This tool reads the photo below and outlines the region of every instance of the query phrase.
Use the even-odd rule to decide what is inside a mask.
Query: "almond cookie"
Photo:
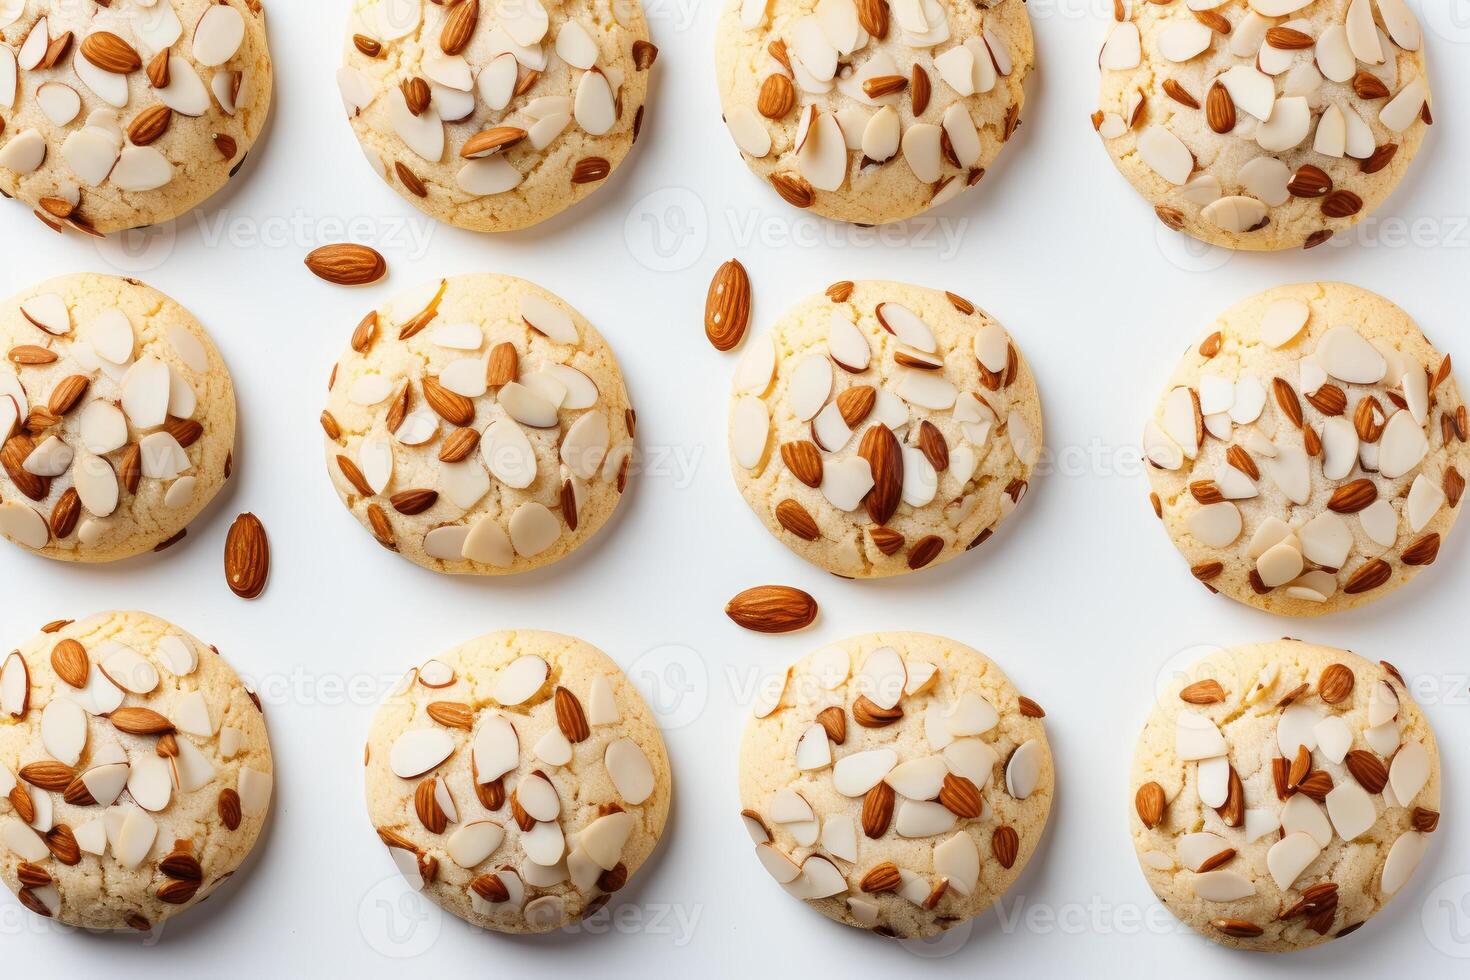
[[[1019,695],[999,668],[985,656],[950,639],[922,633],[900,632],[857,636],[818,650],[763,684],[742,742],[740,776],[741,813],[761,864],[787,892],[841,923],[899,938],[929,938],[990,908],[1020,875],[1042,837],[1054,794],[1054,769],[1039,705]]]
[[[514,230],[542,222],[596,191],[628,154],[641,128],[650,69],[657,56],[638,0],[606,4],[583,0],[544,4],[539,0],[371,0],[355,5],[338,82],[351,124],[373,169],[408,201],[437,220],[483,233]]]
[[[1237,249],[1272,250],[1320,244],[1376,209],[1402,179],[1430,124],[1429,93],[1420,28],[1404,0],[1207,0],[1186,5],[1120,1],[1099,59],[1102,75],[1100,102],[1092,120],[1116,166],[1169,227],[1209,243]]]
[[[1190,928],[1225,946],[1276,952],[1306,948],[1352,932],[1383,908],[1411,877],[1439,820],[1440,776],[1435,736],[1397,671],[1385,661],[1380,666],[1346,651],[1288,640],[1217,651],[1165,685],[1143,731],[1133,763],[1131,830],[1146,879],[1162,902]]]
[[[750,340],[733,379],[729,426],[732,472],[747,502],[774,535],[805,560],[844,577],[867,578],[901,574],[945,561],[983,542],[1024,496],[1043,443],[1041,410],[1034,376],[1004,328],[986,313],[955,294],[892,282],[841,282],[797,304],[767,334]]]
[[[590,323],[563,301],[530,282],[506,276],[483,274],[432,281],[369,313],[354,331],[349,350],[333,370],[328,406],[321,418],[328,472],[345,505],[384,546],[425,567],[447,573],[497,575],[523,572],[561,559],[588,540],[612,516],[625,487],[636,422],[614,354]]]
[[[146,931],[202,901],[238,869],[255,844],[267,816],[273,789],[272,752],[259,704],[216,650],[169,623],[142,612],[105,612],[83,620],[54,622],[5,657],[0,672],[0,826],[0,875],[27,909],[65,924],[90,929]]]
[[[175,301],[136,280],[96,274],[79,274],[52,279],[0,304],[0,345],[8,354],[0,369],[0,535],[49,558],[96,563],[130,557],[172,542],[215,495],[229,475],[235,438],[236,412],[233,384],[218,351],[198,321]]]
[[[644,700],[611,658],[579,639],[542,631],[508,631],[481,636],[411,670],[375,715],[366,751],[367,800],[371,822],[402,875],[429,899],[472,924],[508,934],[552,931],[598,911],[646,861],[658,843],[670,806],[671,772],[662,736]]]
[[[1029,17],[1021,0],[1001,0],[987,5],[942,0],[727,0],[717,34],[716,65],[725,123],[750,168],[789,203],[827,217],[863,224],[879,224],[905,219],[953,199],[978,182],[1020,123],[1024,79],[1035,60]]]
[[[167,221],[186,213],[216,192],[237,172],[265,124],[271,102],[273,79],[261,0],[114,0],[110,3],[10,0],[0,4],[0,190],[31,208],[48,225],[97,235]]]
[[[1406,313],[1375,293],[1343,283],[1309,283],[1273,288],[1227,310],[1201,344],[1188,350],[1143,434],[1155,508],[1194,575],[1211,590],[1279,615],[1312,616],[1373,601],[1407,582],[1433,560],[1456,517],[1470,463],[1465,403],[1450,372],[1450,357],[1437,352]]]

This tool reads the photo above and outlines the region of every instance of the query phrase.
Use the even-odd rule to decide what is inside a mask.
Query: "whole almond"
[[[194,898],[200,886],[200,881],[184,881],[172,880],[159,887],[156,893],[158,899],[167,904],[180,905],[185,904]]]
[[[1329,175],[1320,168],[1310,164],[1303,164],[1297,169],[1287,185],[1288,192],[1293,196],[1305,198],[1315,198],[1324,196],[1332,190],[1333,183]]]
[[[1330,383],[1323,385],[1316,391],[1306,396],[1307,401],[1315,407],[1318,411],[1327,416],[1335,416],[1342,415],[1346,409],[1347,401],[1346,393],[1339,387]]]
[[[1245,449],[1238,445],[1232,445],[1227,448],[1226,457],[1227,461],[1230,465],[1254,480],[1260,478],[1260,472],[1253,459]]]
[[[386,262],[381,254],[369,247],[351,243],[337,243],[316,248],[306,256],[305,263],[311,272],[325,281],[339,285],[364,285],[376,282],[386,274],[387,269]]]
[[[1327,503],[1329,509],[1338,513],[1356,513],[1366,508],[1376,500],[1378,495],[1376,487],[1372,481],[1365,478],[1361,478],[1341,485],[1334,490]]]
[[[776,191],[787,203],[799,208],[808,208],[814,203],[815,192],[811,184],[803,177],[796,173],[784,172],[771,175],[769,179]]]
[[[1234,766],[1229,766],[1227,799],[1224,805],[1215,809],[1227,827],[1239,827],[1243,825],[1245,817],[1245,807],[1243,785]]]
[[[483,900],[490,903],[502,903],[509,900],[509,892],[503,881],[495,874],[487,874],[476,877],[472,880],[469,887]]]
[[[1018,856],[1019,848],[1019,837],[1016,831],[1011,826],[999,826],[992,832],[991,846],[993,855],[1003,868],[1008,869],[1012,868]]]
[[[20,779],[41,789],[52,792],[63,792],[76,775],[76,771],[70,766],[54,760],[43,760],[22,766],[17,774]]]
[[[368,506],[367,511],[370,528],[376,539],[386,548],[390,550],[396,550],[396,539],[391,522],[386,513],[380,505],[373,503]]]
[[[72,687],[80,689],[85,687],[90,671],[90,664],[86,650],[78,641],[68,638],[58,642],[51,652],[51,664],[60,679]]]
[[[599,876],[597,882],[597,889],[609,894],[615,893],[625,886],[628,876],[627,866],[622,862],[618,862],[613,868],[603,871]]]
[[[479,432],[472,428],[465,427],[453,430],[442,442],[438,457],[440,461],[449,463],[460,462],[468,458],[480,444],[481,436]]]
[[[1370,794],[1379,794],[1388,783],[1388,769],[1375,753],[1364,750],[1350,750],[1345,757],[1346,767],[1355,780]]]
[[[487,384],[491,387],[500,387],[516,379],[518,371],[518,354],[513,344],[507,341],[499,343],[492,349],[487,366]]]
[[[125,450],[117,469],[117,477],[120,484],[130,493],[136,493],[141,477],[141,445],[135,442],[130,444]]]
[[[765,79],[760,90],[757,103],[757,109],[764,116],[771,119],[780,119],[790,112],[795,105],[796,100],[794,87],[789,77],[781,73],[773,73]]]
[[[12,789],[8,797],[14,813],[22,823],[29,824],[35,822],[35,805],[29,792],[25,787],[17,784]]]
[[[862,87],[865,95],[871,99],[877,99],[905,90],[910,80],[901,75],[879,75],[867,77],[863,82]]]
[[[633,42],[631,52],[636,70],[645,71],[652,67],[658,56],[658,47],[647,40],[638,39]]]
[[[885,782],[880,781],[865,794],[861,816],[865,836],[871,839],[879,839],[886,831],[892,818],[895,802],[895,791]]]
[[[187,448],[196,442],[202,435],[204,426],[196,420],[169,416],[166,420],[163,428],[168,434],[172,435],[182,448]]]
[[[353,35],[353,43],[357,50],[365,56],[371,58],[376,58],[381,54],[382,46],[380,42],[373,38],[359,33]]]
[[[64,416],[76,405],[89,386],[89,379],[83,375],[71,375],[62,379],[53,389],[48,401],[48,408],[53,415]]]
[[[400,85],[400,89],[407,107],[412,115],[419,116],[428,109],[432,99],[432,92],[426,80],[418,76],[411,76],[403,80]]]
[[[782,527],[797,537],[807,541],[816,541],[820,536],[820,531],[813,517],[802,505],[793,499],[787,498],[779,502],[774,511],[775,517]]]
[[[1330,704],[1340,703],[1350,695],[1355,685],[1355,676],[1350,668],[1340,663],[1333,663],[1324,669],[1319,677],[1318,686],[1319,695],[1324,702]]]
[[[874,484],[863,499],[868,516],[874,524],[885,525],[897,510],[902,495],[903,465],[900,447],[892,431],[881,422],[866,430],[858,448],[858,455],[868,462],[872,472]]]
[[[1333,780],[1329,774],[1321,770],[1313,770],[1299,782],[1296,788],[1297,792],[1307,796],[1320,804],[1324,802],[1326,797],[1334,788]]]
[[[1300,428],[1303,423],[1303,415],[1299,400],[1295,390],[1287,380],[1276,376],[1272,383],[1272,388],[1275,399],[1282,412],[1292,424]]]
[[[1384,82],[1367,71],[1359,71],[1351,81],[1352,88],[1358,97],[1365,100],[1373,100],[1386,98],[1390,95],[1390,91]]]
[[[1224,688],[1215,679],[1206,679],[1191,684],[1182,689],[1179,695],[1180,699],[1188,703],[1199,705],[1204,705],[1222,702],[1225,698]]]
[[[1418,566],[1432,564],[1436,558],[1440,545],[1440,535],[1436,532],[1430,532],[1418,538],[1403,550],[1400,556],[1401,560],[1405,565]]]
[[[1381,404],[1374,395],[1366,395],[1358,401],[1354,414],[1354,426],[1361,441],[1372,443],[1377,441],[1382,433],[1386,418]]]
[[[58,539],[65,539],[74,531],[80,517],[81,506],[79,495],[74,487],[68,487],[58,499],[48,520],[51,533]]]
[[[80,53],[92,64],[106,72],[117,74],[127,74],[142,68],[142,62],[138,53],[127,41],[115,34],[107,31],[96,31],[84,38],[80,47]]]
[[[41,887],[52,884],[53,880],[49,872],[37,865],[27,862],[23,862],[16,867],[16,875],[22,885],[29,888]]]
[[[1135,807],[1140,818],[1146,828],[1153,829],[1163,821],[1167,803],[1165,794],[1160,784],[1152,781],[1142,785],[1137,792],[1135,798]]]
[[[816,618],[817,604],[809,594],[793,587],[777,585],[762,585],[743,591],[730,600],[725,607],[725,614],[739,626],[752,631],[766,633],[784,633],[802,629],[811,624]]]
[[[876,894],[885,892],[896,891],[902,880],[899,870],[893,862],[884,862],[875,866],[865,873],[861,879],[859,887],[865,893]]]
[[[1440,814],[1436,811],[1421,807],[1415,807],[1412,813],[1411,822],[1414,829],[1422,833],[1431,833],[1437,829]]]
[[[1290,791],[1295,789],[1311,770],[1311,754],[1305,745],[1300,745],[1296,754],[1289,767],[1287,779],[1287,787]]]
[[[165,717],[152,709],[135,706],[125,706],[115,710],[108,717],[114,728],[126,734],[139,735],[162,735],[174,732],[174,725]]]
[[[1191,109],[1199,109],[1201,104],[1176,80],[1171,78],[1165,80],[1162,85],[1163,90],[1170,98]]]
[[[890,16],[887,0],[857,0],[858,17],[860,25],[869,36],[880,41],[885,39],[888,33]]]
[[[845,743],[847,731],[846,715],[841,707],[834,705],[821,710],[816,717],[816,721],[823,726],[828,738],[837,745],[841,745]]]
[[[747,329],[751,308],[751,284],[745,268],[737,259],[732,258],[720,266],[712,279],[707,293],[704,318],[705,333],[711,344],[719,351],[729,351],[739,344]]]
[[[559,729],[569,742],[576,744],[590,738],[590,729],[580,701],[573,692],[562,686],[557,686],[554,693],[554,709]]]
[[[908,555],[907,564],[911,570],[917,570],[930,564],[942,551],[945,545],[944,539],[937,535],[926,535],[914,543]]]
[[[1253,938],[1262,935],[1264,931],[1261,927],[1242,919],[1220,917],[1210,920],[1210,925],[1225,935],[1237,938]]]
[[[66,824],[58,824],[45,835],[45,843],[54,858],[63,865],[72,866],[78,865],[81,860],[81,851],[73,831]]]
[[[445,726],[468,731],[472,729],[474,716],[472,708],[468,705],[460,702],[438,701],[428,704],[426,711],[431,719]]]
[[[605,158],[597,156],[590,156],[578,160],[574,166],[570,179],[573,184],[580,184],[593,183],[604,179],[609,176],[612,168],[611,163]]]
[[[1313,47],[1315,40],[1311,35],[1293,28],[1282,26],[1274,26],[1267,29],[1265,39],[1267,46],[1283,50],[1302,50]]]
[[[1322,201],[1322,211],[1324,215],[1335,218],[1348,217],[1356,214],[1362,210],[1363,200],[1356,194],[1343,188],[1331,192]]]
[[[460,0],[449,12],[440,35],[440,46],[444,54],[452,56],[460,54],[468,44],[472,37],[479,17],[479,0]]]
[[[156,54],[147,66],[146,74],[153,88],[160,89],[168,87],[170,83],[170,53],[168,49],[163,49]]]
[[[1398,151],[1398,144],[1386,143],[1377,146],[1367,159],[1360,161],[1360,171],[1365,174],[1373,174],[1383,170],[1392,160]]]
[[[446,421],[456,426],[465,427],[470,425],[474,418],[474,405],[470,399],[445,387],[434,378],[424,377],[421,383],[422,390],[426,401],[432,410]]]
[[[1217,80],[1211,86],[1206,95],[1206,120],[1211,130],[1218,134],[1230,133],[1234,128],[1236,123],[1236,112],[1232,97],[1223,84]]]
[[[128,129],[128,136],[132,143],[141,146],[153,143],[167,131],[172,117],[172,111],[167,105],[155,104],[143,110],[135,116]]]
[[[797,479],[808,487],[815,488],[820,486],[823,474],[823,461],[818,447],[810,441],[803,440],[781,444],[780,451],[782,458],[788,468]]]
[[[247,512],[238,516],[228,531],[224,552],[224,567],[227,584],[236,595],[245,599],[255,599],[264,589],[269,572],[270,556],[269,543],[263,524],[255,515]]]
[[[431,777],[419,783],[415,790],[414,797],[415,811],[422,825],[432,834],[442,834],[447,826],[448,818],[437,799],[436,791],[438,783],[437,777]]]
[[[9,360],[18,366],[36,366],[53,363],[58,360],[59,355],[55,351],[37,345],[23,344],[11,348],[7,355]]]
[[[852,710],[853,719],[861,726],[867,728],[883,728],[900,720],[903,716],[902,708],[897,705],[890,708],[883,708],[864,695],[860,695],[854,704]]]
[[[939,473],[947,470],[949,463],[949,450],[944,436],[934,424],[928,420],[922,420],[918,430],[918,447],[932,467]]]
[[[466,159],[482,158],[509,148],[526,138],[527,130],[518,127],[508,126],[497,126],[482,131],[470,137],[461,148],[460,155]]]
[[[912,67],[910,81],[910,88],[911,110],[915,118],[922,116],[929,104],[931,93],[931,84],[927,74],[920,64],[915,63]]]
[[[393,494],[389,499],[390,504],[400,513],[409,516],[417,515],[431,508],[438,499],[438,492],[434,490],[425,488],[413,488]]]
[[[905,542],[904,535],[888,527],[876,526],[869,529],[870,538],[882,554],[889,556],[896,554],[903,546]]]
[[[876,403],[876,389],[870,385],[856,385],[843,391],[837,396],[836,403],[839,411],[849,428],[856,429],[862,421],[868,417]]]
[[[163,858],[159,864],[159,871],[168,877],[176,880],[200,882],[203,878],[203,870],[198,860],[189,850],[175,850]]]
[[[35,449],[35,443],[28,434],[17,432],[8,439],[0,450],[0,463],[15,486],[24,496],[38,502],[46,499],[50,491],[50,479],[33,474],[24,468],[24,462]]]
[[[825,294],[833,303],[842,303],[847,302],[853,292],[854,286],[854,282],[844,280],[832,284],[825,290]]]
[[[231,831],[237,830],[241,823],[243,813],[242,804],[237,791],[232,788],[226,788],[220,792],[217,804],[217,810],[223,824]]]
[[[970,779],[948,772],[944,777],[938,798],[938,802],[962,819],[969,819],[978,817],[985,806],[978,789]]]

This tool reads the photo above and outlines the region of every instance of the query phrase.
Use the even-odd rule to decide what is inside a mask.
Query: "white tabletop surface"
[[[905,226],[877,231],[840,226],[788,208],[749,174],[721,125],[712,67],[713,0],[658,0],[647,9],[660,54],[642,138],[630,161],[588,202],[530,232],[486,238],[431,223],[371,174],[344,119],[334,81],[347,0],[266,0],[278,85],[273,121],[240,176],[204,208],[127,246],[53,235],[18,205],[0,207],[6,294],[51,275],[88,269],[135,275],[179,299],[208,326],[234,373],[242,422],[233,483],[170,552],[108,567],[71,567],[0,548],[0,622],[11,643],[48,620],[115,608],[146,608],[215,643],[263,695],[279,776],[273,816],[254,858],[210,902],[152,936],[95,937],[49,925],[0,895],[5,975],[388,976],[435,971],[606,976],[877,976],[910,969],[934,976],[1125,976],[1167,962],[1203,979],[1267,968],[1281,975],[1445,975],[1470,955],[1470,790],[1459,777],[1470,758],[1469,662],[1463,656],[1470,528],[1454,535],[1421,580],[1364,610],[1289,623],[1209,594],[1192,580],[1150,511],[1133,443],[1173,363],[1218,312],[1250,293],[1291,280],[1344,279],[1381,292],[1404,307],[1440,347],[1470,365],[1465,283],[1470,267],[1470,117],[1456,99],[1470,88],[1470,2],[1423,0],[1437,120],[1403,186],[1355,231],[1309,253],[1239,254],[1204,248],[1163,228],[1112,167],[1089,124],[1108,0],[1031,0],[1039,57],[1018,136],[975,192]],[[1129,843],[1129,762],[1156,680],[1202,647],[1285,635],[1344,646],[1403,668],[1437,731],[1445,764],[1445,818],[1417,875],[1388,909],[1354,937],[1286,958],[1256,959],[1215,946],[1178,925],[1147,888]],[[732,486],[725,450],[725,390],[735,357],[714,352],[700,330],[704,291],[716,266],[734,255],[751,270],[757,330],[797,299],[839,279],[892,278],[956,291],[991,311],[1015,334],[1039,378],[1047,422],[1045,471],[1008,525],[978,553],[900,581],[846,583],[801,562],[764,531]],[[738,817],[736,754],[754,677],[833,638],[880,629],[932,630],[984,650],[1045,708],[1061,786],[1041,851],[1000,908],[930,947],[893,943],[836,925],[785,896],[757,865]],[[568,561],[510,581],[443,578],[386,554],[339,504],[323,469],[318,418],[329,368],[367,307],[426,278],[480,270],[527,276],[565,298],[595,322],[619,355],[639,416],[644,467],[611,525]],[[527,940],[482,933],[412,895],[396,876],[364,815],[361,752],[373,706],[386,684],[411,664],[480,633],[516,626],[573,632],[609,652],[648,694],[664,725],[675,774],[675,807],[660,850],[613,906],[575,934]],[[809,589],[823,609],[812,630],[776,639],[740,631],[721,612],[730,595],[764,581]],[[246,509],[262,517],[273,545],[273,574],[263,597],[247,604],[225,588],[220,557],[229,520]],[[309,248],[349,238],[377,246],[391,263],[388,280],[361,292],[325,285],[301,266]]]

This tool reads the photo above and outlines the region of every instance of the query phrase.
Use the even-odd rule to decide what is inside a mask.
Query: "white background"
[[[487,238],[432,224],[371,174],[343,117],[333,79],[348,3],[266,0],[278,81],[274,119],[239,177],[202,210],[128,248],[54,236],[18,205],[0,208],[6,294],[63,271],[133,273],[187,305],[210,329],[235,377],[242,423],[233,482],[172,551],[105,568],[71,567],[0,548],[0,621],[15,641],[48,620],[113,608],[146,608],[213,642],[262,693],[279,774],[273,817],[253,859],[216,897],[151,938],[87,936],[41,922],[3,894],[0,917],[8,975],[206,971],[214,977],[331,974],[373,977],[422,970],[601,975],[879,975],[918,968],[934,975],[1133,975],[1146,963],[1177,962],[1195,976],[1234,977],[1243,969],[1444,975],[1470,953],[1470,791],[1459,777],[1470,755],[1463,635],[1470,529],[1450,537],[1436,564],[1410,587],[1361,611],[1289,623],[1209,594],[1194,581],[1152,516],[1132,445],[1171,367],[1217,313],[1250,293],[1287,281],[1340,278],[1380,291],[1406,308],[1440,347],[1470,365],[1465,283],[1470,252],[1469,118],[1460,101],[1470,88],[1470,0],[1424,0],[1436,122],[1403,187],[1345,243],[1267,256],[1206,250],[1162,228],[1113,168],[1087,121],[1096,93],[1095,57],[1111,4],[1101,0],[1032,0],[1039,59],[1018,135],[977,189],[905,230],[877,235],[791,210],[749,174],[721,126],[712,68],[715,4],[666,0],[648,11],[660,55],[640,146],[591,200],[530,232]],[[1352,938],[1285,959],[1247,959],[1181,930],[1146,887],[1129,842],[1129,760],[1156,680],[1193,647],[1270,639],[1288,633],[1396,662],[1425,700],[1445,760],[1445,818],[1416,877],[1385,912]],[[705,343],[700,320],[709,275],[733,254],[751,270],[757,330],[797,299],[841,278],[892,278],[952,290],[982,305],[1009,327],[1040,378],[1052,464],[1004,530],[976,553],[902,580],[848,583],[804,565],[761,528],[727,475],[724,392],[735,360]],[[737,814],[736,751],[753,677],[834,638],[884,628],[946,633],[995,657],[1019,687],[1046,707],[1061,790],[1045,842],[1003,907],[932,949],[906,947],[836,925],[786,897],[756,864]],[[339,504],[324,472],[318,423],[329,368],[368,307],[427,278],[483,270],[529,277],[564,297],[596,323],[619,355],[638,413],[646,467],[602,535],[561,564],[508,581],[443,578],[385,553]],[[379,690],[407,667],[481,632],[513,627],[562,629],[606,649],[656,701],[675,768],[675,807],[660,850],[590,934],[523,939],[485,934],[406,895],[364,815],[360,748]],[[815,594],[823,611],[814,629],[778,639],[739,631],[721,612],[736,591],[765,581],[795,584]],[[248,509],[265,521],[275,562],[264,597],[247,604],[228,592],[220,565],[229,520]],[[350,237],[380,247],[392,268],[385,283],[356,293],[314,280],[301,265],[309,248]]]

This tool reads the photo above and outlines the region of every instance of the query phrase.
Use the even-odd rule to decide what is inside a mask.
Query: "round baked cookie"
[[[1275,952],[1304,948],[1353,932],[1384,907],[1411,877],[1440,818],[1440,770],[1434,734],[1396,669],[1341,650],[1287,639],[1215,652],[1164,684],[1140,738],[1132,771],[1134,809],[1130,825],[1144,875],[1161,901],[1188,926],[1224,946]]]
[[[843,577],[868,578],[901,574],[943,562],[983,542],[1023,498],[1042,447],[1042,417],[1035,378],[1006,331],[992,317],[955,294],[887,281],[841,282],[797,304],[765,335],[751,339],[737,369],[732,390],[729,425],[732,472],[746,501],[774,535],[805,560]]]
[[[334,368],[328,406],[321,418],[328,471],[343,502],[384,546],[425,567],[447,573],[499,575],[526,571],[561,559],[586,542],[611,517],[625,488],[636,422],[614,354],[592,325],[558,297],[525,280],[488,273],[432,281],[369,313],[354,331],[349,350]]]
[[[186,213],[220,189],[238,170],[264,126],[271,103],[273,77],[261,0],[114,0],[110,3],[60,3],[41,0],[8,0],[0,8],[0,191],[30,207],[49,226],[99,234],[164,222]]]
[[[1139,1],[1114,7],[1127,18],[1113,22],[1100,56],[1102,94],[1092,122],[1118,168],[1168,226],[1209,243],[1235,249],[1273,250],[1320,244],[1374,211],[1400,182],[1432,122],[1421,30],[1404,0],[1210,0],[1206,3],[1161,5]]]
[[[0,464],[0,535],[46,557],[79,562],[102,562],[130,557],[172,542],[213,498],[230,474],[237,413],[232,381],[219,353],[199,322],[174,300],[136,280],[98,274],[78,274],[51,279],[0,304],[0,345],[8,354],[0,370]]]
[[[365,755],[369,818],[403,876],[436,904],[475,925],[508,934],[552,931],[596,912],[634,875],[655,849],[668,815],[673,779],[663,737],[645,701],[611,658],[577,638],[541,631],[506,631],[481,636],[409,671],[374,717]]]
[[[1019,694],[992,660],[953,640],[922,633],[896,632],[861,635],[824,647],[762,684],[742,742],[740,765],[742,815],[762,866],[792,895],[839,922],[898,938],[929,938],[990,908],[1020,875],[1042,837],[1054,795],[1054,770],[1039,705]]]
[[[1456,519],[1470,463],[1465,402],[1450,372],[1450,357],[1436,351],[1405,312],[1377,294],[1343,283],[1310,283],[1278,287],[1252,297],[1225,312],[1202,343],[1187,351],[1143,433],[1154,507],[1196,577],[1212,591],[1280,615],[1311,616],[1366,604],[1404,584],[1435,560],[1442,540]]]
[[[1020,123],[1024,80],[1035,59],[1029,18],[1022,0],[1003,0],[987,5],[948,0],[727,0],[716,35],[716,67],[725,123],[750,168],[789,203],[827,217],[868,225],[902,220],[953,199],[978,182]]]
[[[409,202],[436,219],[473,231],[496,232],[520,229],[552,217],[597,190],[630,151],[641,127],[650,69],[657,56],[639,0],[607,4],[584,0],[544,4],[537,0],[367,0],[351,17],[338,84],[353,128],[373,169]]]
[[[80,928],[146,931],[203,900],[238,869],[254,845],[267,816],[273,788],[272,752],[259,704],[216,650],[162,619],[142,612],[112,612],[49,624],[4,658],[0,671],[0,876],[29,910]]]

